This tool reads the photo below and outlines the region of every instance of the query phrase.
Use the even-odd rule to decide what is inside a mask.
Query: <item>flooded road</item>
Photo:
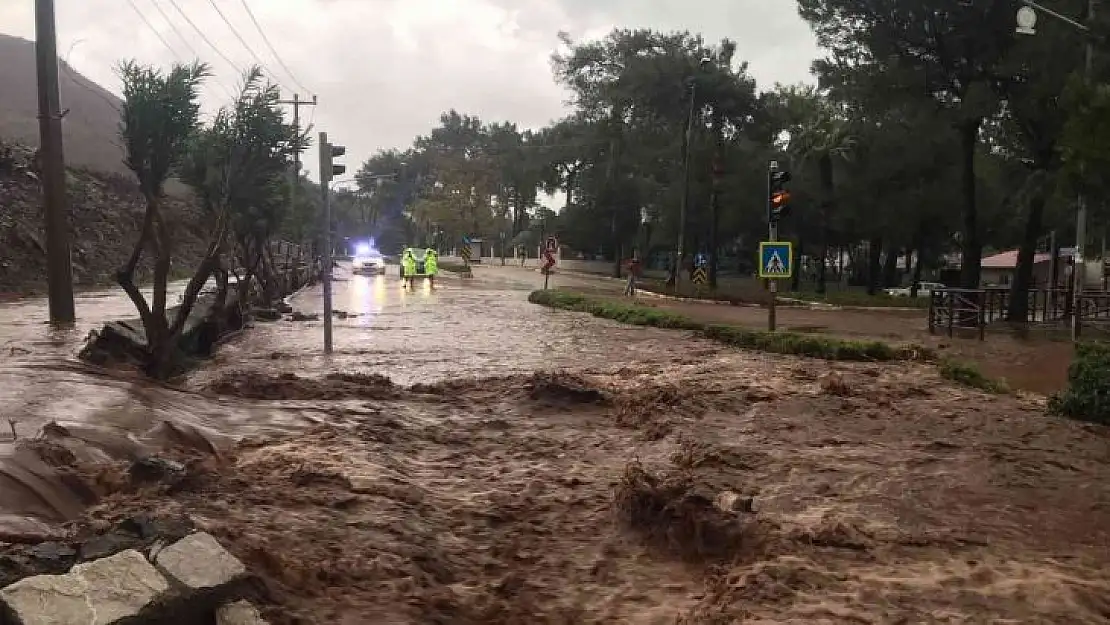
[[[393,270],[382,276],[352,276],[344,269],[337,270],[334,285],[334,353],[327,357],[322,353],[323,321],[257,323],[249,333],[221,348],[212,365],[192,376],[195,383],[237,367],[322,376],[332,372],[382,374],[398,384],[431,383],[452,379],[503,375],[568,367],[585,368],[629,362],[666,362],[674,357],[679,336],[672,332],[634,327],[536,306],[526,300],[532,284],[497,274],[470,280],[449,277],[438,279],[434,288],[426,281],[419,281],[415,288],[405,288]],[[318,285],[288,300],[297,312],[323,315],[322,289]]]
[[[34,477],[43,470],[28,459],[12,461],[16,441],[34,438],[50,423],[58,424],[63,437],[85,457],[136,457],[173,439],[189,439],[193,444],[228,447],[241,437],[279,434],[333,421],[341,407],[302,401],[272,402],[223,397],[197,392],[224,377],[244,371],[256,376],[290,373],[319,378],[332,373],[385,375],[399,385],[528,372],[539,369],[606,367],[626,362],[659,363],[685,357],[682,337],[664,331],[629,327],[528,304],[528,285],[507,280],[469,281],[446,277],[432,289],[426,282],[405,290],[393,270],[383,277],[351,276],[345,267],[336,271],[334,304],[343,314],[335,319],[335,353],[322,355],[322,321],[259,322],[220,349],[216,357],[182,381],[178,388],[156,385],[132,375],[98,370],[78,362],[75,357],[88,333],[108,321],[134,317],[133,305],[119,289],[84,293],[76,299],[80,320],[75,327],[61,330],[48,326],[46,301],[36,299],[0,305],[0,514],[10,523],[28,516],[61,520],[80,507],[46,480]],[[322,288],[316,285],[289,299],[296,310],[310,314],[322,313]],[[173,284],[168,300],[174,303],[186,284]]]

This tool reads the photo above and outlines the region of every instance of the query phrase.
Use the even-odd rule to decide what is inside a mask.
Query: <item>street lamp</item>
[[[683,183],[679,222],[679,235],[677,245],[675,264],[672,269],[675,283],[675,291],[678,292],[682,264],[684,256],[684,250],[690,190],[690,165],[692,149],[693,133],[696,109],[696,95],[697,75],[689,77],[689,108],[685,134],[683,161]],[[699,64],[699,70],[703,70],[713,62],[709,56],[703,56]]]
[[[1087,207],[1085,194],[1081,190],[1077,195],[1076,240],[1075,251],[1073,257],[1073,291],[1071,323],[1071,334],[1073,342],[1078,340],[1080,331],[1080,312],[1084,283],[1085,265],[1083,259],[1083,248],[1086,237]],[[1084,84],[1090,85],[1092,75],[1094,47],[1090,37],[1091,31],[1089,26],[1045,7],[1032,0],[1021,0],[1023,6],[1018,9],[1016,16],[1017,25],[1015,31],[1019,34],[1034,35],[1038,12],[1042,12],[1073,27],[1088,36],[1085,49]],[[1093,23],[1096,0],[1088,0],[1087,21]]]

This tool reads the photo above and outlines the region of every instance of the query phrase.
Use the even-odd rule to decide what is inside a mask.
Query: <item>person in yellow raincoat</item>
[[[437,259],[437,253],[433,248],[428,248],[425,253],[424,262],[424,272],[428,277],[430,286],[434,288],[434,280],[438,270]]]
[[[411,286],[414,280],[416,269],[416,261],[411,249],[406,248],[403,253],[401,261],[403,272],[405,286]]]

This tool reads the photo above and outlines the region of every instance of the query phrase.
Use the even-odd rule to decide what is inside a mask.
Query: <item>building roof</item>
[[[1013,269],[1017,267],[1018,250],[1010,250],[982,258],[981,263],[981,267],[987,269]],[[1051,253],[1037,253],[1034,257],[1034,264],[1038,264],[1051,261]],[[1071,248],[1060,248],[1060,258],[1065,260],[1072,257],[1073,251]]]

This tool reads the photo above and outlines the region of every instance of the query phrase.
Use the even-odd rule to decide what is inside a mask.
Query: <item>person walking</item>
[[[416,261],[411,248],[406,248],[402,256],[402,265],[404,285],[410,287],[413,285],[416,268]]]
[[[428,277],[430,286],[434,288],[435,277],[438,271],[437,253],[433,248],[428,248],[425,253],[424,266],[424,272]]]
[[[624,293],[625,296],[634,297],[636,293],[636,281],[642,271],[641,262],[636,251],[633,251],[633,255],[628,262],[628,279]]]

